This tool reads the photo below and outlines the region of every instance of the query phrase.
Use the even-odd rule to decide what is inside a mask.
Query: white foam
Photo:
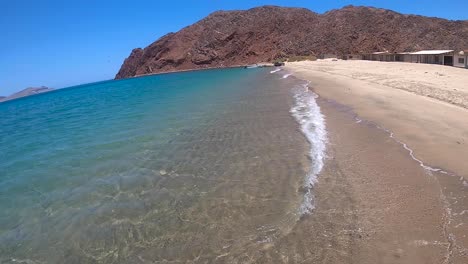
[[[277,69],[270,71],[271,74],[281,71],[281,68],[277,68]]]
[[[282,76],[284,77],[281,78],[285,79],[292,75],[292,74],[289,73]]]
[[[374,124],[377,128],[382,130],[388,133],[390,138],[391,138],[398,143],[403,146],[403,148],[407,150],[411,158],[417,162],[418,162],[421,167],[430,172],[438,172],[444,174],[449,174],[449,173],[443,170],[438,168],[434,168],[427,165],[421,160],[417,158],[414,154],[414,151],[404,142],[400,140],[395,137],[393,132],[390,130],[386,128],[376,124]],[[357,117],[355,117],[356,123],[360,123],[363,121]]]
[[[301,215],[310,213],[314,208],[314,199],[312,191],[312,188],[317,181],[317,178],[324,165],[324,161],[326,154],[327,135],[324,116],[322,114],[316,101],[317,95],[308,89],[308,82],[295,88],[294,91],[295,104],[290,111],[300,125],[303,133],[305,135],[311,146],[309,154],[312,161],[311,167],[304,180],[304,187],[306,191],[304,195],[303,201],[299,209]]]

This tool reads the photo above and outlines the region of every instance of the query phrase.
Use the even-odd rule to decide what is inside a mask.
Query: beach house
[[[399,52],[391,53],[387,51],[381,51],[377,52],[360,54],[361,55],[352,54],[344,55],[343,59],[347,60],[356,59],[377,61],[396,62],[421,63],[430,64],[435,64],[459,67],[468,69],[468,50],[464,50],[459,52],[452,50],[423,50],[415,52]]]
[[[392,61],[390,53],[387,51],[383,51],[379,52],[375,52],[371,54],[371,60],[376,61]]]
[[[415,55],[411,55],[411,53],[409,52],[401,52],[399,53],[395,53],[394,56],[394,61],[399,62],[417,62],[417,56]]]
[[[421,51],[409,53],[411,56],[411,61],[413,62],[431,64],[438,64],[443,65],[454,66],[454,50],[423,50]]]
[[[468,69],[468,49],[464,49],[466,50],[463,50],[463,55],[465,56],[464,60],[465,64],[465,68]]]
[[[387,51],[378,51],[380,52],[376,52],[363,54],[357,58],[364,60],[380,61],[384,61],[388,62],[395,61],[395,53],[391,53]],[[350,56],[355,56],[353,55],[352,55]]]
[[[464,51],[456,52],[454,55],[454,59],[453,66],[463,68],[468,68],[468,50],[462,50]]]

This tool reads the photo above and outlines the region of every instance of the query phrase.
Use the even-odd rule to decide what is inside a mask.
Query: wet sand
[[[290,251],[295,252],[309,263],[468,263],[468,207],[467,190],[463,183],[468,171],[464,156],[467,147],[451,149],[452,140],[458,136],[463,138],[468,129],[462,121],[466,114],[466,110],[458,106],[399,89],[318,70],[317,62],[303,62],[287,66],[299,77],[310,80],[312,89],[320,95],[319,103],[326,117],[329,134],[328,159],[315,188],[317,207],[313,214],[303,219],[292,233],[300,234],[307,233],[313,238],[305,244],[317,249],[308,253],[297,252],[301,245],[295,245],[291,240],[283,253],[292,258]],[[414,155],[430,166],[438,166],[452,173],[448,174],[423,169],[419,162],[411,158],[409,151],[398,141],[402,141],[415,150]],[[395,132],[394,138],[379,125]],[[448,132],[444,125],[452,129]]]
[[[414,151],[417,158],[431,165],[454,173],[468,179],[468,166],[466,162],[468,155],[468,109],[462,106],[468,101],[468,70],[442,66],[406,63],[391,63],[367,61],[317,61],[315,62],[301,62],[288,64],[287,68],[293,71],[299,78],[308,79],[317,93],[324,97],[351,107],[361,118],[372,121],[394,132],[396,137],[410,146]],[[420,88],[425,87],[424,93]],[[451,91],[447,86],[453,87]]]

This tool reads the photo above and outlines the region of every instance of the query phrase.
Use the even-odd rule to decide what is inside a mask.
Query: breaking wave
[[[270,71],[271,74],[281,71],[281,68],[277,68],[277,69]]]
[[[324,165],[324,160],[326,156],[327,134],[325,120],[316,101],[317,95],[308,89],[309,83],[305,83],[294,88],[294,95],[295,103],[290,111],[301,127],[302,132],[306,137],[310,145],[310,149],[309,156],[312,163],[309,171],[306,175],[304,181],[304,188],[305,192],[302,204],[299,209],[300,215],[308,214],[315,208],[314,200],[314,196],[312,191],[313,187],[317,181],[317,178]]]
[[[284,77],[281,78],[285,79],[292,75],[292,74],[289,73],[282,76]]]

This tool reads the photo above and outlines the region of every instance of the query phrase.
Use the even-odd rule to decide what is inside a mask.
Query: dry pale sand
[[[413,150],[416,157],[428,165],[446,170],[468,179],[468,70],[452,67],[422,64],[363,61],[310,61],[304,62],[288,63],[287,68],[301,78],[310,80],[314,90],[321,96],[351,107],[360,118],[372,121],[394,132],[396,138],[406,143]]]

